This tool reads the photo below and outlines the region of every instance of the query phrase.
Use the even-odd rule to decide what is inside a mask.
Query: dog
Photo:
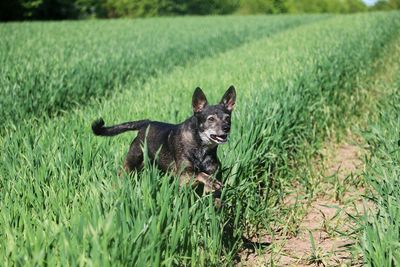
[[[124,168],[128,173],[141,170],[144,165],[144,153],[142,148],[145,142],[147,142],[147,151],[149,159],[162,171],[172,171],[180,177],[179,185],[190,184],[194,185],[203,184],[205,193],[219,191],[222,187],[222,182],[216,176],[220,169],[221,164],[217,156],[217,151],[218,145],[226,143],[231,129],[231,114],[234,108],[236,100],[236,91],[234,86],[230,86],[221,99],[220,103],[213,105],[209,105],[206,97],[203,91],[198,86],[195,90],[192,97],[192,103],[193,115],[180,124],[172,124],[161,122],[146,120],[141,120],[123,123],[105,128],[103,119],[99,119],[92,124],[92,129],[94,134],[100,136],[114,136],[127,131],[138,131],[136,138],[132,141],[129,151],[124,162]]]

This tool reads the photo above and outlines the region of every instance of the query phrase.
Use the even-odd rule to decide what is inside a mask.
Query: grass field
[[[364,134],[369,145],[370,143],[371,156],[368,160],[368,167],[366,173],[366,179],[376,193],[370,196],[377,208],[377,212],[371,212],[366,215],[363,222],[365,226],[362,237],[361,248],[364,256],[369,266],[398,266],[400,263],[400,246],[399,242],[400,224],[399,220],[400,214],[400,187],[399,183],[400,171],[400,131],[399,127],[400,123],[399,110],[400,96],[399,92],[400,86],[398,79],[395,89],[398,91],[392,93],[380,107],[380,112],[378,121],[371,125]]]
[[[3,107],[0,114],[0,123],[22,119],[40,115],[51,116],[62,113],[76,106],[89,103],[93,99],[98,99],[123,90],[127,84],[139,87],[151,77],[166,73],[176,66],[184,66],[206,57],[212,56],[251,41],[270,36],[278,32],[328,17],[328,16],[310,16],[276,17],[256,16],[246,18],[228,17],[223,18],[213,17],[207,19],[195,18],[173,18],[169,19],[93,21],[50,23],[19,23],[2,25],[0,32],[3,37],[0,41],[0,61],[4,67],[1,69],[0,92],[2,96],[0,103]]]
[[[343,138],[349,126],[349,118],[361,117],[365,110],[360,108],[363,97],[355,88],[374,73],[374,65],[388,45],[400,36],[400,12],[388,12],[339,16],[283,16],[176,18],[133,20],[2,24],[0,44],[0,118],[3,128],[0,132],[1,159],[0,164],[0,260],[6,265],[35,265],[147,266],[172,265],[213,266],[230,265],[236,262],[245,244],[243,237],[251,238],[277,234],[277,229],[289,228],[299,218],[291,216],[298,210],[285,207],[284,200],[295,184],[304,191],[304,198],[312,198],[317,192],[314,161],[326,140]],[[224,169],[223,209],[215,209],[211,196],[199,196],[189,188],[179,188],[169,173],[163,175],[149,165],[141,174],[117,176],[133,135],[127,134],[112,138],[99,138],[92,136],[90,123],[100,116],[110,123],[147,118],[178,123],[191,114],[191,96],[196,85],[202,87],[210,102],[216,102],[231,84],[235,85],[238,95],[230,141],[218,150]],[[365,180],[377,181],[375,190],[382,196],[378,200],[384,210],[386,201],[390,202],[387,219],[398,213],[397,199],[388,198],[390,187],[379,189],[382,173],[387,174],[387,184],[396,187],[399,167],[398,146],[391,150],[384,150],[394,144],[389,142],[368,164]],[[370,242],[390,230],[398,233],[399,219],[389,222],[378,215],[362,235],[360,246],[365,264],[387,266],[400,260],[395,246],[391,251],[394,257],[386,257],[383,248],[376,254],[370,252]],[[387,125],[379,123],[372,139],[383,145],[386,134],[394,140],[398,137],[397,95],[384,103]],[[384,132],[389,126],[394,132]]]
[[[378,93],[376,89],[374,95],[379,95],[375,109],[374,116],[369,120],[367,125],[359,129],[365,141],[368,145],[369,155],[366,159],[365,181],[371,186],[373,192],[365,197],[374,204],[375,210],[369,211],[363,218],[360,225],[364,225],[360,245],[361,251],[369,266],[396,266],[400,264],[400,246],[399,241],[400,225],[399,221],[400,209],[400,185],[399,183],[400,171],[400,62],[396,59],[400,54],[400,43],[398,40],[393,46],[392,52],[388,57],[387,65],[385,75],[375,83],[375,87],[382,93]]]

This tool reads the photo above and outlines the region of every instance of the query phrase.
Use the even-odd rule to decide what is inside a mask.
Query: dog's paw
[[[223,186],[222,182],[221,182],[217,180],[213,180],[212,183],[213,187],[213,191],[220,191],[223,187]]]
[[[208,180],[204,185],[205,194],[206,193],[220,191],[222,190],[223,185],[220,181],[216,180]]]

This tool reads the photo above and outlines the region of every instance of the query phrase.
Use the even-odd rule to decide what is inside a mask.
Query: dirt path
[[[327,167],[321,170],[321,176],[318,182],[318,193],[310,203],[302,200],[299,191],[296,196],[290,196],[285,200],[289,204],[294,202],[301,202],[305,211],[303,218],[298,222],[296,234],[282,234],[277,232],[275,236],[265,236],[263,242],[270,242],[271,246],[265,251],[256,252],[246,251],[242,252],[242,260],[239,266],[322,266],[359,265],[359,260],[356,255],[352,254],[349,248],[355,241],[351,232],[354,225],[349,214],[356,217],[363,213],[364,205],[362,198],[364,190],[360,174],[363,169],[362,153],[358,145],[349,142],[324,148],[323,154],[327,162],[323,165]]]

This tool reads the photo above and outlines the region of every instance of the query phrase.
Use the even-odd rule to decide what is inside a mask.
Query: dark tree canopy
[[[0,21],[21,20],[47,20],[76,19],[92,17],[103,18],[132,17],[166,16],[183,15],[233,14],[231,13],[248,14],[266,14],[289,13],[349,13],[367,11],[368,7],[360,0],[206,0],[99,0],[8,0],[0,2]],[[368,9],[375,10],[400,9],[400,0],[379,0],[374,6]]]

